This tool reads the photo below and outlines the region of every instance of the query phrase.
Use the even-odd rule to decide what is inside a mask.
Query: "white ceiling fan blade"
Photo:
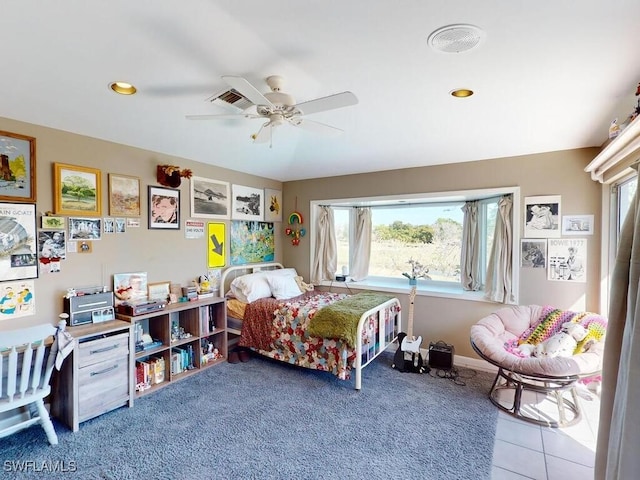
[[[186,115],[185,118],[191,120],[200,120],[223,119],[230,119],[253,118],[260,118],[260,116],[256,114],[251,114],[242,113],[238,114],[206,114],[198,115],[200,114],[190,115]]]
[[[294,106],[296,109],[301,111],[301,113],[305,115],[330,110],[336,109],[348,106],[356,105],[358,101],[357,97],[351,92],[348,91],[300,103]]]
[[[273,106],[272,104],[263,94],[244,78],[239,76],[227,76],[229,75],[221,77],[224,81],[256,105],[262,105]]]
[[[271,140],[272,126],[270,121],[263,124],[260,129],[256,134],[252,135],[253,141],[255,143],[266,143]]]
[[[316,133],[332,136],[336,136],[344,133],[344,130],[319,122],[297,117],[292,118],[294,119],[290,119],[290,123],[294,126],[298,127],[311,132]]]

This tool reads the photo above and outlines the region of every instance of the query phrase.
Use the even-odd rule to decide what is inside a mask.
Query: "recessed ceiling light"
[[[475,93],[471,90],[469,89],[457,89],[450,92],[451,95],[457,98],[466,98],[471,96]]]
[[[474,25],[464,24],[456,24],[440,28],[431,33],[428,39],[428,44],[436,51],[442,53],[461,53],[476,48],[483,40],[485,36],[484,31]]]
[[[117,81],[119,82],[114,82],[110,84],[110,88],[115,92],[122,95],[131,95],[136,94],[137,90],[132,84],[125,82],[121,82]]]

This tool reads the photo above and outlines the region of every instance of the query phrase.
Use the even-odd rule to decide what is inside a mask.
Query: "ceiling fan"
[[[273,129],[283,124],[287,124],[321,134],[340,134],[344,130],[322,123],[307,119],[307,115],[358,104],[358,98],[351,92],[347,91],[328,96],[322,97],[296,104],[294,98],[290,95],[281,91],[284,80],[279,74],[267,77],[266,82],[272,91],[263,94],[246,79],[239,76],[224,76],[220,77],[232,88],[222,94],[212,97],[209,101],[221,100],[221,103],[231,104],[245,111],[240,113],[230,114],[196,115],[187,115],[186,118],[192,120],[204,120],[237,118],[262,119],[266,120],[256,134],[250,135],[255,143],[264,143],[271,140]],[[248,110],[254,104],[256,108],[255,112]]]

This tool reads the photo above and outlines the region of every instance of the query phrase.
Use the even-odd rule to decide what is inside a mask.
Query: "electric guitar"
[[[420,349],[422,341],[422,336],[414,337],[413,333],[414,302],[416,294],[416,286],[414,285],[411,290],[409,300],[410,300],[409,313],[408,329],[407,333],[401,332],[398,335],[398,347],[394,356],[394,363],[392,367],[402,372],[423,373],[426,371]]]

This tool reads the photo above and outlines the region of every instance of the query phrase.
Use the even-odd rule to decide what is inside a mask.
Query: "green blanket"
[[[346,341],[351,348],[355,347],[357,338],[357,328],[360,317],[367,311],[393,298],[393,296],[369,292],[361,293],[345,298],[318,310],[310,320],[309,325],[308,334],[315,336],[329,338],[336,338]]]

